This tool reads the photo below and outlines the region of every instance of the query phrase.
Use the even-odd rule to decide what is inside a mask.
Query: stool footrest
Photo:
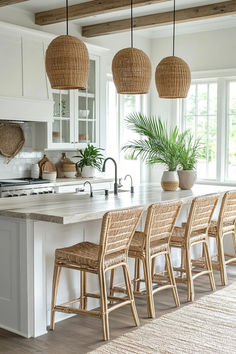
[[[78,309],[77,308],[69,307],[58,305],[54,307],[53,311],[56,311],[71,314],[78,314],[89,315],[93,317],[101,317],[101,313],[99,311]]]

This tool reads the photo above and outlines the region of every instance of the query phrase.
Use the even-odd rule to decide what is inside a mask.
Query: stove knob
[[[5,196],[7,197],[12,197],[13,195],[12,194],[8,194],[8,195]]]
[[[47,192],[51,194],[54,192],[52,191]]]
[[[40,192],[37,194],[44,194],[44,192]]]
[[[22,194],[19,195],[21,196],[27,196],[27,194],[26,193],[22,193]]]
[[[46,194],[50,193],[47,191],[42,192],[45,194]]]
[[[14,197],[20,196],[17,194],[13,194],[13,198]]]
[[[29,195],[37,195],[37,193],[35,192],[33,192]]]

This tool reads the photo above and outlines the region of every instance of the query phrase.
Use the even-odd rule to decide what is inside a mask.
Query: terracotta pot
[[[84,166],[81,171],[81,174],[83,178],[90,178],[94,177],[96,170],[94,167],[88,166]]]
[[[179,182],[179,187],[184,190],[188,190],[191,189],[196,181],[197,177],[197,172],[194,170],[178,170]]]
[[[179,185],[179,180],[178,175],[176,171],[164,171],[162,177],[161,181],[161,185],[163,189],[163,190],[168,191],[176,191]]]

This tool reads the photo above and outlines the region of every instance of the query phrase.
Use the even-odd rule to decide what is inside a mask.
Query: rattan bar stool
[[[228,281],[227,276],[226,265],[231,264],[236,265],[236,191],[228,191],[223,196],[219,214],[217,221],[212,221],[209,228],[208,236],[215,238],[217,246],[217,255],[212,256],[212,268],[220,271],[222,285],[227,285]],[[229,254],[224,252],[223,240],[225,236],[231,236],[233,240],[234,254]],[[194,261],[194,265],[198,266],[204,264],[204,259],[199,259]]]
[[[109,340],[109,333],[108,314],[112,311],[126,305],[130,305],[136,326],[140,325],[134,300],[128,268],[128,251],[131,240],[144,209],[136,206],[135,208],[123,209],[106,213],[103,218],[99,245],[88,242],[82,242],[70,247],[55,250],[55,259],[53,280],[52,293],[51,322],[51,329],[54,330],[55,311],[60,312],[89,315],[101,318],[103,327],[103,332],[104,340]],[[62,267],[73,269],[81,271],[81,290],[80,297],[60,305],[56,305],[56,300],[58,288],[60,272]],[[105,274],[108,271],[122,266],[126,287],[127,296],[121,297],[107,296]],[[87,272],[97,274],[99,278],[100,295],[87,292],[86,281],[86,276]],[[87,310],[87,297],[100,298],[100,310]],[[80,301],[80,309],[69,306]],[[115,304],[108,308],[107,303],[109,299]]]
[[[134,295],[145,295],[147,298],[147,303],[148,317],[155,318],[155,311],[153,295],[158,292],[171,287],[176,305],[176,306],[180,306],[178,294],[172,267],[170,254],[169,241],[178,215],[182,204],[181,200],[172,202],[163,202],[150,205],[147,212],[144,232],[140,232],[136,231],[130,245],[129,252],[129,257],[135,258],[134,287]],[[166,271],[155,273],[155,261],[157,257],[163,255],[164,255],[166,263]],[[113,270],[111,279],[110,290],[111,295],[122,290],[120,287],[113,287],[114,274]],[[141,278],[140,273],[140,267],[142,261],[144,273],[144,279]],[[145,291],[140,290],[141,281],[145,283]]]
[[[181,276],[176,278],[176,282],[187,283],[188,291],[188,301],[194,301],[194,289],[193,280],[202,275],[208,275],[212,291],[215,291],[215,285],[208,243],[208,231],[215,208],[219,199],[219,194],[212,194],[202,197],[198,197],[194,198],[191,204],[190,210],[187,222],[180,227],[175,227],[170,242],[170,248],[181,248],[181,267],[174,267],[174,270],[180,272]],[[191,254],[190,255],[191,247],[198,244],[202,244],[202,251],[205,261],[204,270],[192,269]]]

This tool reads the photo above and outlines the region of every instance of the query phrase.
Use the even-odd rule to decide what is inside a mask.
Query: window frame
[[[217,136],[216,141],[217,145],[216,154],[216,179],[198,179],[196,183],[203,184],[208,184],[227,185],[236,186],[236,180],[228,180],[228,166],[229,124],[228,118],[229,114],[229,86],[231,81],[236,81],[236,69],[226,69],[228,70],[192,73],[192,84],[199,83],[209,83],[213,82],[217,83]],[[181,100],[180,104],[179,113],[179,117],[180,129],[181,131],[185,130],[185,107],[184,100]]]
[[[123,113],[124,107],[124,95],[119,95],[121,94],[116,93],[116,98],[117,112],[116,116],[117,122],[117,139],[118,143],[117,150],[118,151],[120,152],[122,145],[122,131],[124,128],[124,122],[121,118]],[[140,102],[139,103],[141,113],[142,111],[145,115],[147,113],[148,95],[138,95],[139,97]],[[106,87],[106,117],[107,117],[108,112],[109,98],[109,82],[113,82],[113,78],[111,74],[107,74]],[[139,170],[140,182],[142,182],[148,180],[148,173],[144,173],[143,168],[143,162],[139,157]],[[121,157],[119,152],[117,155],[117,163],[120,171],[121,173]],[[106,121],[106,130],[108,134],[108,122],[106,118]],[[106,148],[107,146],[107,137],[106,139]]]

